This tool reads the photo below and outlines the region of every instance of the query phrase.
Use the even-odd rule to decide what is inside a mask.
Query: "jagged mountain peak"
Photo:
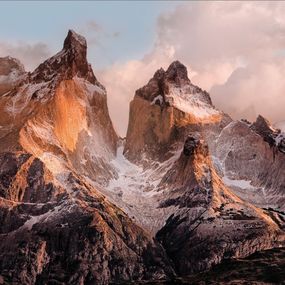
[[[85,38],[81,35],[77,33],[73,30],[70,29],[68,32],[66,39],[65,37],[63,48],[67,50],[73,48],[77,49],[79,52],[81,48],[82,49],[86,50],[87,48],[87,42]]]
[[[76,76],[85,79],[93,84],[98,84],[102,87],[97,80],[90,65],[87,60],[87,43],[85,38],[72,30],[69,30],[67,35],[64,41],[63,48],[60,52],[48,59],[44,62],[32,73],[30,77],[32,81],[37,83],[45,81],[45,82],[50,81],[56,78],[60,78],[62,80],[67,79],[71,79]]]
[[[285,153],[285,136],[283,132],[279,129],[273,127],[269,120],[260,115],[259,114],[255,122],[251,124],[250,128],[253,130],[263,138],[270,146],[271,147],[277,147],[277,149],[283,153]]]
[[[274,129],[271,124],[269,120],[260,115],[259,114],[255,122],[252,123],[251,128],[259,134],[263,136],[264,137],[272,137],[272,144],[273,142],[273,136],[278,133],[278,130]]]
[[[158,69],[155,73],[153,77],[153,79],[158,79],[158,80],[163,78],[169,81],[177,84],[181,86],[181,85],[190,83],[190,79],[188,78],[188,74],[187,67],[179,61],[178,60],[174,61],[168,66],[167,71],[162,68]]]
[[[204,91],[200,88],[191,83],[190,79],[188,77],[188,72],[186,66],[181,63],[180,61],[176,60],[170,64],[166,71],[162,68],[158,69],[153,76],[146,85],[136,91],[136,95],[151,102],[154,104],[158,104],[162,106],[162,107],[167,106],[177,105],[178,104],[173,104],[175,97],[179,97],[179,100],[185,101],[187,98],[194,97],[191,95],[198,95],[198,99],[207,104],[212,105],[211,99],[207,92]]]
[[[268,126],[269,128],[271,125],[270,121],[261,115],[259,114],[255,122],[255,124],[259,124]]]
[[[168,80],[175,83],[180,86],[186,84],[190,83],[190,79],[188,78],[188,74],[186,66],[181,63],[180,61],[176,60],[170,64],[166,72],[165,71],[165,75],[167,79]]]
[[[165,74],[165,70],[162,68],[158,69],[155,73],[154,72],[153,79],[159,80],[163,79],[163,78]]]
[[[167,145],[171,144],[170,141],[174,141],[182,129],[188,125],[209,124],[218,124],[223,120],[224,114],[215,108],[208,93],[192,83],[188,77],[187,67],[178,61],[174,61],[165,72],[162,68],[156,71],[154,75],[147,84],[136,91],[134,98],[130,106],[130,117],[127,134],[125,152],[129,159],[137,159],[140,153],[147,149],[155,155],[161,152],[153,149],[161,149]],[[137,115],[138,119],[134,119]]]
[[[71,30],[67,34],[62,50],[42,63],[31,73],[27,74],[15,88],[10,88],[1,103],[5,111],[0,120],[0,125],[10,125],[7,129],[1,129],[1,135],[6,136],[6,140],[1,142],[2,149],[24,149],[38,157],[43,156],[42,160],[46,161],[45,153],[61,153],[65,158],[68,152],[73,152],[73,160],[77,167],[84,168],[84,163],[80,164],[80,157],[83,151],[89,158],[90,153],[86,154],[86,150],[82,151],[85,145],[96,145],[96,151],[92,151],[93,158],[96,152],[99,156],[105,154],[104,158],[115,154],[117,136],[113,128],[108,112],[106,90],[97,80],[87,60],[87,46],[85,38]],[[13,146],[10,141],[14,142]]]

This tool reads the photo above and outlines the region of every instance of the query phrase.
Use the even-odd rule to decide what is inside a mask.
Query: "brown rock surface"
[[[284,199],[285,171],[284,167],[285,159],[285,155],[265,140],[263,136],[259,134],[248,125],[243,122],[233,122],[222,130],[216,142],[213,152],[218,159],[220,168],[222,168],[225,176],[233,180],[243,180],[250,181],[251,185],[249,185],[247,190],[243,189],[236,189],[238,194],[243,198],[260,206],[268,208],[270,205],[278,209],[284,210]]]
[[[236,121],[214,107],[208,93],[191,83],[188,77],[186,67],[176,60],[167,70],[159,69],[146,85],[138,90],[130,106],[130,118],[126,142],[119,140],[109,116],[105,88],[99,83],[86,59],[87,48],[86,39],[70,30],[61,51],[43,63],[32,73],[25,75],[0,98],[0,219],[0,283],[15,284],[107,284],[120,281],[169,279],[174,275],[174,270],[183,275],[208,269],[227,259],[242,258],[260,250],[284,245],[284,161],[285,157],[280,148],[282,141],[281,132],[276,132],[264,118],[259,117],[254,124]]]
[[[262,128],[255,128],[246,122],[232,121],[230,117],[214,108],[208,94],[191,84],[183,67],[176,62],[169,67],[168,71],[158,70],[148,84],[137,91],[130,105],[130,118],[124,153],[127,158],[137,165],[141,166],[151,185],[151,190],[147,190],[141,184],[138,191],[151,191],[146,197],[152,196],[154,210],[149,209],[146,201],[145,206],[160,222],[153,231],[164,246],[168,254],[174,262],[177,270],[181,275],[208,269],[225,259],[243,257],[256,251],[277,246],[284,243],[284,213],[281,207],[284,196],[284,154],[268,143],[257,129],[271,128],[265,120],[256,120]],[[136,217],[134,211],[128,209],[129,205],[124,204],[124,190],[118,184],[123,199],[113,199]],[[137,215],[136,220],[148,228],[147,220],[151,221],[146,210],[144,219]],[[269,199],[264,204],[261,200],[264,196]],[[115,191],[114,182],[112,182],[113,191]],[[171,76],[167,76],[170,69]]]
[[[184,275],[194,272],[201,271],[211,268],[215,264],[220,263],[223,259],[244,257],[256,251],[273,247],[283,243],[284,239],[283,231],[285,226],[281,217],[272,218],[269,213],[256,207],[242,200],[234,194],[224,184],[212,165],[207,146],[204,142],[193,137],[188,137],[179,158],[161,180],[161,185],[168,185],[168,190],[159,206],[166,208],[175,205],[176,209],[156,235],[175,264],[177,272]],[[275,220],[279,220],[282,226]]]
[[[166,72],[162,69],[158,70],[148,84],[136,91],[133,101],[130,104],[130,117],[126,140],[125,153],[128,158],[133,161],[140,161],[143,154],[147,154],[152,158],[163,160],[167,157],[167,152],[173,143],[183,140],[187,137],[187,133],[195,131],[204,132],[209,126],[219,129],[227,124],[230,119],[228,116],[216,110],[212,104],[209,94],[191,83],[188,77],[186,67],[176,60],[169,67]]]
[[[116,174],[109,163],[116,153],[118,139],[109,116],[105,89],[96,79],[91,68],[86,59],[87,44],[84,38],[70,30],[62,51],[42,64],[26,78],[22,80],[16,88],[0,99],[1,114],[0,119],[1,152],[0,157],[0,215],[2,222],[0,226],[0,265],[1,279],[6,284],[106,284],[114,281],[168,278],[174,274],[163,248],[146,232],[138,226],[121,210],[106,200],[104,196],[88,183],[83,175],[96,181],[103,181]]]
[[[22,155],[5,157],[7,167],[1,170],[1,178],[4,171],[7,178],[7,169],[11,167],[11,180],[15,181],[20,174],[22,179],[26,179],[21,185],[17,183],[18,193],[12,192],[13,184],[6,184],[6,190],[11,196],[0,197],[0,216],[2,222],[0,226],[0,268],[1,276],[6,284],[108,284],[115,281],[145,279],[153,279],[166,278],[173,275],[173,271],[161,246],[153,240],[149,235],[136,225],[118,208],[110,203],[92,187],[86,183],[83,179],[70,172],[67,177],[64,186],[55,180],[38,159],[30,156],[25,157]],[[34,159],[27,170],[28,174],[25,176],[20,172],[29,159]],[[17,194],[22,191],[22,196]]]

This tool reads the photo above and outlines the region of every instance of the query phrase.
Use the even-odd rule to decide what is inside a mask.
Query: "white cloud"
[[[264,61],[250,63],[246,67],[235,70],[231,75],[225,84],[214,86],[211,91],[212,96],[215,100],[215,102],[221,109],[228,110],[234,118],[239,118],[243,117],[253,121],[259,113],[273,121],[274,122],[280,121],[285,119],[284,109],[285,103],[285,98],[284,94],[285,90],[285,83],[283,73],[285,69],[285,58],[280,58],[272,59],[269,61],[262,60]]]
[[[285,119],[281,108],[285,105],[285,87],[282,76],[285,64],[285,2],[247,2],[203,1],[185,3],[179,6],[173,11],[162,14],[157,21],[156,30],[156,39],[152,49],[141,58],[137,58],[124,62],[117,62],[103,70],[95,71],[97,77],[107,87],[110,113],[116,127],[120,134],[124,135],[127,127],[129,108],[129,104],[133,97],[136,90],[145,84],[160,67],[167,68],[172,61],[178,59],[188,67],[188,72],[192,82],[209,91],[216,106],[229,113],[236,118],[246,117],[253,120],[259,112],[272,121],[280,121]],[[9,43],[0,41],[0,56],[10,55],[20,59],[28,70],[33,69],[50,55],[48,47],[42,43],[31,44],[25,43]],[[90,20],[82,29],[83,34],[86,34],[89,44],[96,43],[95,49],[99,44],[101,49],[105,49],[104,41],[119,35],[119,33],[106,31],[99,23]],[[107,58],[106,49],[104,53]]]
[[[121,133],[125,131],[128,113],[127,105],[132,98],[136,89],[144,85],[158,68],[167,66],[172,60],[177,59],[188,66],[190,78],[194,83],[211,92],[214,103],[237,118],[245,116],[252,120],[260,112],[273,121],[285,119],[280,106],[284,106],[285,100],[283,95],[285,91],[285,86],[282,81],[282,73],[285,57],[285,22],[284,18],[285,2],[210,2],[206,1],[185,3],[172,12],[161,15],[157,23],[157,39],[152,51],[140,60],[134,60],[121,64],[116,63],[104,71],[100,72],[99,77],[108,88],[110,111],[115,124]]]
[[[26,70],[30,71],[36,68],[38,65],[40,63],[47,59],[50,55],[50,51],[47,45],[41,42],[32,44],[24,42],[18,42],[16,43],[0,41],[0,56],[2,57],[9,56],[7,55],[14,57],[18,59],[22,62],[25,67]]]
[[[117,63],[112,66],[98,72],[97,72],[99,80],[106,86],[108,95],[108,101],[109,111],[116,129],[120,135],[124,136],[126,133],[129,115],[129,104],[133,98],[135,90],[147,83],[157,69],[161,67],[166,68],[174,59],[175,49],[171,46],[167,46],[163,48],[155,49],[152,53],[147,55],[141,60],[131,60],[122,64]]]

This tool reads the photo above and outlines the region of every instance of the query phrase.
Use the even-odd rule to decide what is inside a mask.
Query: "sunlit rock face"
[[[7,284],[44,284],[48,282],[59,284],[108,284],[115,281],[163,278],[168,278],[175,275],[163,248],[146,232],[138,226],[120,209],[111,203],[92,185],[87,181],[95,181],[99,185],[103,184],[116,174],[109,161],[116,156],[118,138],[109,116],[105,88],[99,83],[86,59],[87,44],[84,38],[73,31],[69,31],[62,50],[39,66],[35,71],[25,76],[8,90],[5,96],[0,97],[0,138],[0,209],[1,225],[0,280]]]
[[[145,86],[137,90],[133,100],[130,105],[130,116],[128,130],[126,140],[125,153],[128,158],[132,160],[138,160],[142,158],[142,153],[147,154],[151,157],[163,160],[170,146],[177,141],[184,140],[188,131],[199,131],[206,130],[209,125],[213,125],[218,128],[226,124],[230,118],[213,107],[209,94],[191,83],[188,77],[186,67],[178,61],[174,61],[166,71],[159,69]]]
[[[167,190],[161,197],[160,207],[166,209],[175,206],[176,208],[168,218],[164,226],[158,231],[156,235],[175,264],[178,272],[183,275],[205,270],[220,262],[225,258],[240,258],[262,249],[270,248],[282,243],[284,239],[283,229],[276,223],[275,216],[271,217],[269,212],[260,209],[239,198],[230,188],[226,186],[215,170],[209,152],[207,144],[203,141],[189,136],[185,143],[179,158],[162,178],[160,185],[168,185]],[[283,218],[277,218],[280,222]]]
[[[137,186],[145,199],[140,199],[140,203],[145,204],[139,215],[135,206],[131,207],[136,201],[128,199],[134,190],[131,183],[127,190],[112,180],[110,191],[112,199],[134,217],[139,224],[152,231],[160,241],[175,264],[177,270],[181,275],[208,269],[225,258],[243,257],[263,248],[271,248],[284,242],[284,217],[280,207],[284,198],[284,168],[280,166],[284,161],[284,154],[280,151],[279,142],[280,133],[269,126],[270,132],[260,130],[263,125],[260,118],[253,124],[243,121],[234,121],[228,116],[214,107],[208,94],[192,84],[188,78],[186,69],[180,62],[173,62],[166,71],[159,69],[149,83],[137,91],[130,105],[130,118],[124,151],[126,157],[135,164],[141,167],[141,176],[147,177],[147,181],[141,180],[146,187],[137,182]],[[140,178],[139,172],[133,165],[133,173]],[[273,142],[265,138],[272,134]],[[272,210],[271,206],[278,211]]]
[[[61,51],[43,63],[31,73],[25,73],[24,68],[14,59],[6,58],[0,70],[0,76],[10,77],[17,70],[17,76],[0,92],[0,217],[2,221],[0,228],[0,284],[106,284],[129,281],[171,279],[176,275],[186,275],[207,270],[224,260],[245,257],[257,251],[284,245],[284,178],[284,132],[273,127],[261,115],[253,124],[244,120],[234,121],[227,115],[213,106],[209,94],[190,82],[185,65],[177,61],[173,62],[166,71],[159,69],[145,86],[137,90],[130,106],[130,117],[126,140],[118,138],[109,116],[107,104],[107,92],[95,76],[86,58],[87,50],[86,40],[73,31],[69,31]]]
[[[0,135],[4,138],[0,143],[3,150],[23,149],[49,163],[49,158],[55,156],[69,161],[78,171],[103,180],[112,175],[112,170],[108,169],[108,161],[115,155],[118,139],[109,116],[107,105],[106,91],[96,78],[86,58],[87,47],[85,39],[73,31],[69,31],[64,43],[62,51],[44,62],[37,69],[22,80],[18,88],[14,89],[4,97],[0,99],[0,104],[3,110],[0,119],[0,125],[4,126],[0,130]],[[92,164],[92,160],[97,162]]]

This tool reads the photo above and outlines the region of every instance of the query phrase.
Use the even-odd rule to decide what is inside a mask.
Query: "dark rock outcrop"
[[[165,209],[176,205],[176,210],[166,221],[165,225],[157,232],[156,237],[161,243],[172,260],[178,273],[184,275],[195,272],[206,270],[226,259],[244,257],[256,251],[284,244],[284,222],[281,214],[273,217],[269,212],[257,208],[238,198],[223,182],[216,172],[212,164],[208,148],[204,141],[189,136],[179,158],[162,178],[161,185],[168,185],[167,193],[160,197],[161,201],[160,206]]]
[[[272,147],[275,145],[275,139],[277,136],[279,132],[280,131],[275,130],[270,126],[270,122],[266,119],[260,115],[259,115],[256,120],[251,126],[252,129],[262,136],[265,141]]]
[[[120,209],[106,201],[104,197],[81,178],[70,172],[66,186],[59,186],[46,171],[41,161],[28,155],[21,154],[17,157],[7,154],[4,159],[7,166],[0,169],[0,176],[5,177],[8,182],[2,192],[9,192],[13,187],[10,182],[13,180],[17,191],[23,195],[11,193],[0,199],[0,215],[1,219],[0,232],[0,272],[4,284],[96,284],[107,284],[124,280],[161,279],[172,277],[174,273],[162,247],[145,232],[131,221]],[[25,172],[27,177],[24,176],[23,167],[27,163]],[[18,178],[24,180],[21,184],[16,182]],[[31,163],[26,162],[28,157]]]
[[[85,38],[70,29],[64,42],[62,51],[50,58],[40,65],[35,71],[31,73],[30,77],[34,82],[38,82],[54,80],[55,77],[60,77],[59,80],[71,79],[75,76],[86,79],[93,84],[97,84],[99,83],[96,78],[90,65],[87,60],[87,44]]]
[[[271,126],[270,122],[266,119],[260,115],[259,115],[256,120],[251,126],[251,128],[261,136],[264,140],[265,141],[272,147],[279,150],[280,152],[285,153],[285,136],[281,131],[280,129],[276,129]]]
[[[212,270],[184,278],[183,280],[184,284],[224,284],[222,285],[231,284],[280,284],[284,283],[285,277],[284,266],[285,268],[285,248],[278,248],[257,252],[245,258],[233,260],[227,260],[216,266],[214,266]],[[172,284],[181,284],[178,279],[178,281]]]
[[[183,149],[183,153],[187,156],[193,155],[196,147],[197,147],[197,146],[199,142],[196,138],[190,136],[186,139]]]

